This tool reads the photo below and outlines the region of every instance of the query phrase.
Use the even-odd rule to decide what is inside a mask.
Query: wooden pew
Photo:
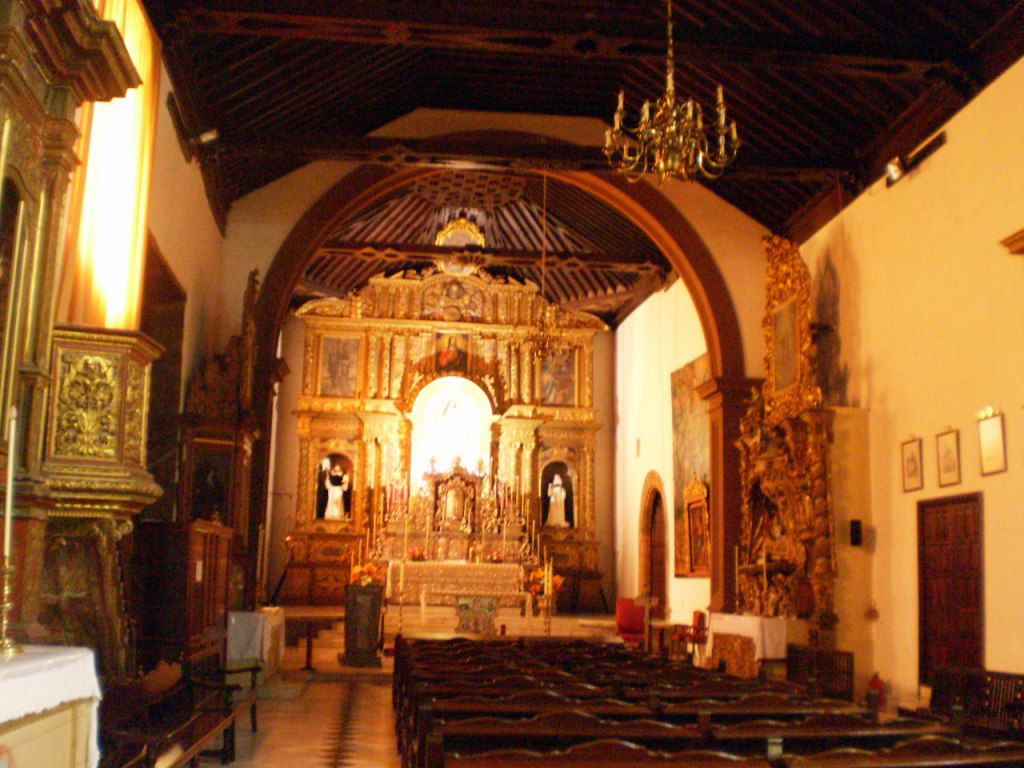
[[[445,757],[444,768],[549,768],[632,768],[636,766],[663,766],[667,768],[772,768],[771,764],[762,757],[743,757],[709,751],[692,750],[672,753],[652,751],[637,745],[617,740],[600,740],[570,747],[561,751],[541,752],[518,749],[505,749],[473,754],[453,754]]]
[[[785,768],[991,768],[995,766],[1024,766],[1024,744],[1016,742],[974,742],[943,736],[925,736],[900,743],[890,748],[873,751],[846,747],[834,749],[808,756],[786,756],[782,762]]]

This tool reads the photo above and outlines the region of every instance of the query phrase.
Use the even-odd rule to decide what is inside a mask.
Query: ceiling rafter
[[[522,141],[515,142],[500,138],[478,139],[456,137],[435,139],[400,138],[365,136],[328,136],[310,139],[295,135],[266,135],[258,138],[236,138],[226,132],[221,141],[197,147],[201,151],[236,157],[296,157],[307,161],[317,159],[344,160],[390,165],[459,168],[475,170],[533,170],[611,172],[601,148],[553,142]],[[848,173],[854,158],[827,158],[819,162],[788,163],[775,160],[740,157],[729,171],[734,178],[799,179],[811,181],[834,181]]]
[[[609,58],[664,61],[664,42],[654,29],[650,37],[626,37],[587,31],[572,33],[537,29],[394,20],[374,15],[308,14],[260,10],[251,3],[220,3],[212,8],[188,6],[177,11],[175,23],[209,35],[247,35],[312,40],[479,51],[533,55],[541,54],[577,58]],[[736,66],[823,70],[855,77],[945,79],[960,84],[972,78],[969,52],[909,45],[895,46],[889,41],[814,40],[806,36],[786,36],[778,34],[730,36],[721,32],[693,31],[679,29],[674,37],[677,57],[700,64],[725,60]]]

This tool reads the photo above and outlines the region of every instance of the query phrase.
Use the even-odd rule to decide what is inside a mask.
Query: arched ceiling
[[[420,268],[464,253],[490,273],[540,285],[548,299],[564,307],[593,312],[613,327],[652,292],[663,286],[672,273],[671,267],[651,239],[620,213],[576,187],[551,178],[546,183],[541,175],[462,171],[444,171],[423,177],[396,190],[336,226],[306,268],[296,291],[297,297],[343,295],[362,287],[372,275]],[[472,221],[485,236],[485,245],[447,247],[435,244],[437,235],[447,224],[460,218]]]
[[[289,0],[143,0],[161,38],[176,94],[174,109],[184,143],[199,156],[214,212],[222,223],[233,200],[316,158],[471,168],[550,168],[607,172],[600,148],[505,140],[379,138],[367,134],[420,107],[611,118],[617,90],[624,87],[632,114],[643,99],[656,99],[664,89],[664,6],[661,0],[436,0]],[[889,157],[910,151],[1024,52],[1024,5],[1016,0],[705,0],[675,3],[678,90],[708,103],[720,81],[745,143],[733,168],[710,188],[770,229],[796,237],[811,231],[880,174]]]

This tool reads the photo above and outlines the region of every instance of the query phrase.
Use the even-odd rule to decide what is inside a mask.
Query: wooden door
[[[641,595],[657,598],[657,605],[652,608],[651,615],[656,618],[664,618],[667,598],[667,578],[666,523],[663,500],[660,493],[655,492],[651,495],[648,507],[644,512],[641,536]]]
[[[930,684],[936,671],[944,667],[983,668],[983,618],[982,497],[980,493],[919,502],[918,507],[919,621],[919,674],[921,683]]]

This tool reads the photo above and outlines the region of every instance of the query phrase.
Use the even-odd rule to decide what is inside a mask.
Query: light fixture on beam
[[[914,152],[907,156],[897,155],[886,162],[884,174],[886,179],[886,186],[890,187],[920,165],[926,159],[946,143],[946,132],[941,132]]]
[[[667,0],[666,92],[656,103],[643,102],[639,124],[632,128],[625,126],[624,91],[620,91],[612,129],[606,130],[604,151],[613,168],[634,181],[646,173],[655,173],[662,182],[671,176],[686,181],[698,177],[717,178],[734,159],[740,146],[735,120],[728,123],[722,86],[718,85],[716,96],[716,119],[713,125],[705,129],[702,107],[694,98],[677,101],[674,83],[674,62],[672,0]]]

